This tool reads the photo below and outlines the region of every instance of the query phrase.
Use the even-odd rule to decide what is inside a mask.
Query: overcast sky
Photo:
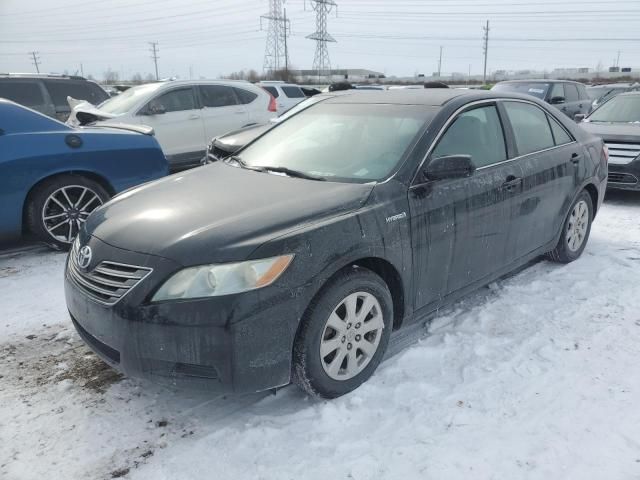
[[[604,68],[612,65],[620,50],[620,66],[640,67],[640,0],[578,1],[538,0],[337,0],[338,9],[329,16],[328,30],[338,42],[328,45],[332,68],[365,68],[400,76],[436,72],[440,46],[444,46],[442,72],[482,73],[482,25],[490,19],[489,70],[552,69],[560,67],[596,67],[600,62]],[[260,30],[260,15],[268,10],[268,0],[0,0],[0,72],[35,72],[29,52],[38,51],[41,71],[75,73],[83,63],[84,73],[100,78],[107,69],[117,70],[124,79],[138,72],[144,75],[154,71],[148,42],[159,41],[159,68],[161,76],[200,77],[212,78],[241,69],[262,70],[267,28]],[[304,0],[286,0],[287,15],[291,18],[291,34],[289,41],[290,63],[297,68],[311,68],[316,43],[304,37],[315,30],[315,14]]]

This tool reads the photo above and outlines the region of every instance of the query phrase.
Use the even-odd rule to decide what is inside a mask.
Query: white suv
[[[307,98],[305,94],[299,86],[294,84],[290,84],[280,81],[262,81],[257,84],[271,94],[276,100],[278,114],[282,114],[300,102]]]
[[[78,104],[74,107],[68,124],[86,124],[92,122],[141,124],[151,126],[173,171],[199,164],[208,144],[212,138],[248,125],[264,123],[277,114],[274,99],[262,89],[247,82],[235,81],[166,81],[133,87],[95,107],[85,102]]]

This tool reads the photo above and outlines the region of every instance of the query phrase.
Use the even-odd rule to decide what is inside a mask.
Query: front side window
[[[281,87],[285,95],[289,98],[304,98],[305,96],[304,94],[299,87],[286,86],[282,86],[284,87]]]
[[[470,155],[474,165],[478,168],[504,161],[507,157],[503,131],[497,110],[494,105],[475,108],[461,113],[448,128],[434,149],[431,155],[432,158],[455,155]]]
[[[233,88],[225,85],[201,85],[199,88],[202,99],[203,107],[221,107],[235,105],[237,104],[237,100]]]
[[[35,82],[5,81],[0,81],[0,98],[5,98],[7,99],[28,107],[40,106],[45,103],[43,95],[39,84]]]
[[[179,111],[192,110],[196,108],[194,94],[193,96],[193,91],[190,87],[188,88],[174,90],[166,93],[151,101],[148,105],[159,106],[163,107],[166,113]]]
[[[546,113],[536,106],[527,103],[519,102],[512,102],[506,101],[504,105],[506,111],[512,127],[519,155],[523,155],[553,147],[555,145]]]
[[[559,98],[565,98],[565,92],[562,84],[560,83],[554,83],[552,87],[549,97],[550,99]]]
[[[243,162],[252,167],[283,167],[334,181],[356,182],[363,183],[380,180],[387,177],[398,166],[404,154],[425,125],[434,115],[436,108],[418,105],[362,104],[330,104],[322,102],[311,106],[282,122],[238,153]]]

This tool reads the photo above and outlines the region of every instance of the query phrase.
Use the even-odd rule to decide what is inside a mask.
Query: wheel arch
[[[597,187],[593,184],[589,183],[584,186],[584,190],[590,195],[592,203],[593,211],[593,218],[595,218],[597,212],[598,206],[598,191]]]
[[[103,176],[92,171],[80,170],[70,170],[68,171],[64,171],[56,172],[41,178],[35,183],[31,187],[24,198],[24,201],[22,207],[22,229],[24,234],[28,228],[27,215],[27,209],[35,193],[43,184],[56,178],[66,175],[73,175],[86,178],[96,182],[104,188],[112,197],[116,192],[112,184]]]

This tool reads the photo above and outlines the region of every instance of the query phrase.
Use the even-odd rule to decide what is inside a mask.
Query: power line
[[[159,80],[158,68],[158,64],[157,62],[159,57],[158,56],[158,50],[157,45],[158,47],[158,42],[148,42],[151,46],[152,57],[150,57],[154,60],[155,70],[155,74],[156,80]]]
[[[316,47],[312,69],[317,71],[318,79],[326,73],[330,74],[331,68],[327,46],[327,42],[336,42],[335,38],[327,32],[327,16],[335,5],[337,12],[337,4],[332,0],[310,0],[314,11],[316,12],[316,31],[305,38],[316,41]]]
[[[29,53],[32,57],[32,64],[35,66],[37,73],[40,73],[39,66],[40,62],[40,58],[37,51],[33,51]]]

